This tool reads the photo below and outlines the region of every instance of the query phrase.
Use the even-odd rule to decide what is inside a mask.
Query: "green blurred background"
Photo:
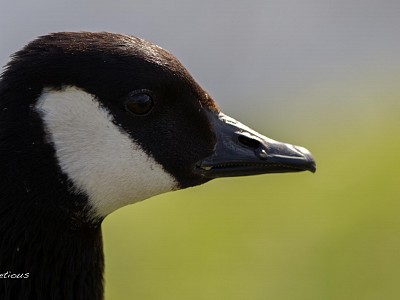
[[[271,138],[303,146],[311,150],[317,161],[317,173],[280,174],[215,180],[202,186],[159,196],[119,210],[107,217],[103,225],[106,262],[106,299],[181,300],[259,300],[271,299],[306,300],[400,299],[400,63],[400,2],[396,0],[251,0],[247,1],[139,0],[63,0],[2,0],[0,12],[0,61],[4,66],[9,55],[37,36],[50,32],[68,30],[112,31],[136,35],[150,40],[173,52],[220,105],[224,112]]]

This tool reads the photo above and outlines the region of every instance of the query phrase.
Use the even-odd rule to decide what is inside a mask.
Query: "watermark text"
[[[30,273],[14,273],[12,272],[8,271],[4,273],[0,273],[0,280],[3,279],[25,279],[29,278]]]

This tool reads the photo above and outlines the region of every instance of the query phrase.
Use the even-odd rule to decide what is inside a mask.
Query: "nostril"
[[[251,148],[256,149],[258,149],[259,148],[261,144],[258,140],[250,138],[246,136],[242,135],[241,134],[238,138],[238,141],[244,145]]]

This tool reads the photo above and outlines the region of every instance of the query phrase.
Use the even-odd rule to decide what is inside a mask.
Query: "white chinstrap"
[[[78,88],[70,86],[61,90],[45,89],[37,101],[36,108],[43,120],[48,137],[55,149],[57,159],[61,169],[75,185],[75,193],[85,193],[88,197],[93,210],[93,217],[104,217],[120,207],[140,201],[155,195],[177,189],[177,182],[168,172],[139,146],[125,131],[114,124],[112,115],[103,107],[99,103],[94,96]]]

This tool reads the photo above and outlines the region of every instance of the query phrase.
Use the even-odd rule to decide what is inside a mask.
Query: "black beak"
[[[270,173],[276,173],[307,171],[316,172],[316,163],[311,153],[305,148],[275,141],[260,134],[230,117],[221,113],[217,114],[209,113],[209,117],[216,135],[217,140],[213,154],[197,163],[197,171],[207,178],[227,177],[252,175]]]

